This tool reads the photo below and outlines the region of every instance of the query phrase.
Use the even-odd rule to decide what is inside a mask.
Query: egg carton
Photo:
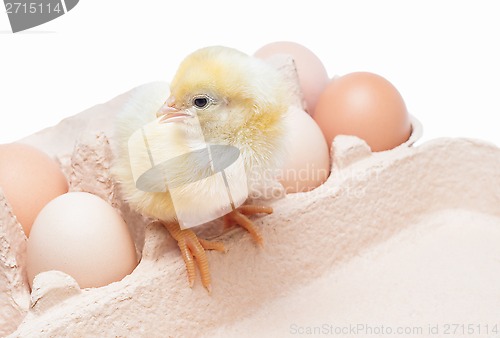
[[[24,266],[27,239],[0,190],[0,336],[17,337],[250,337],[280,337],[314,333],[358,336],[411,328],[428,337],[437,328],[442,335],[454,324],[472,324],[475,335],[497,336],[494,327],[500,332],[500,202],[500,148],[479,140],[452,138],[436,139],[417,146],[413,145],[421,136],[422,128],[416,119],[412,119],[413,132],[408,141],[392,150],[373,153],[365,142],[355,136],[338,136],[333,142],[331,154],[332,172],[324,184],[310,192],[290,194],[271,203],[275,213],[255,220],[266,243],[259,248],[243,230],[238,229],[219,236],[228,253],[207,252],[214,288],[209,295],[198,278],[193,288],[189,288],[184,263],[177,246],[163,226],[134,212],[123,200],[109,172],[112,155],[112,128],[114,116],[133,94],[134,90],[65,120],[58,125],[25,138],[21,142],[35,146],[57,159],[70,182],[70,190],[91,192],[103,198],[120,212],[129,226],[141,259],[136,269],[122,280],[103,287],[81,289],[73,278],[57,270],[38,274],[30,291]]]

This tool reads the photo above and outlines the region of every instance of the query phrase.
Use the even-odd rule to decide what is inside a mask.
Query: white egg
[[[325,182],[329,175],[330,171],[330,163],[328,146],[321,130],[311,116],[301,109],[296,107],[290,107],[287,116],[287,158],[282,168],[278,172],[278,177],[280,182],[284,187],[287,193],[305,192],[313,189]]]
[[[78,283],[81,288],[98,287],[120,280],[125,276],[131,273],[137,264],[135,245],[125,222],[115,209],[102,199],[92,194],[83,192],[70,192],[56,198],[47,204],[35,219],[27,245],[27,270],[30,286],[38,273],[51,270],[59,270],[73,277]]]

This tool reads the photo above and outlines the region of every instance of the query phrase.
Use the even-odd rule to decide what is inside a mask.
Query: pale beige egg
[[[277,41],[266,45],[262,47],[254,53],[254,56],[264,59],[266,59],[276,54],[287,54],[292,56],[296,67],[302,93],[306,102],[306,110],[310,115],[314,114],[315,108],[319,97],[328,83],[329,79],[326,69],[320,59],[308,48],[300,44],[289,41]]]
[[[133,271],[137,264],[135,245],[125,222],[115,209],[102,199],[92,194],[83,192],[71,192],[60,196],[53,200],[44,207],[34,222],[27,246],[27,260],[26,265],[30,286],[38,273],[53,270],[61,271],[73,277],[78,283],[81,288],[100,287],[120,280]]]
[[[304,111],[295,107],[291,107],[288,112],[287,119],[287,158],[283,166],[278,172],[278,177],[280,182],[284,187],[287,193],[307,192],[319,186],[328,178],[330,171],[330,163],[328,147],[320,129],[311,116]]]

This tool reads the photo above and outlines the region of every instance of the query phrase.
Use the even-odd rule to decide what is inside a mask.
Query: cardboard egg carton
[[[100,288],[81,289],[73,278],[57,270],[38,274],[31,291],[26,280],[25,263],[26,238],[5,197],[0,191],[0,336],[17,337],[256,337],[280,337],[314,333],[363,336],[375,330],[406,328],[422,329],[421,336],[430,336],[436,328],[442,333],[450,323],[500,326],[500,170],[500,148],[479,140],[442,138],[417,146],[411,146],[421,135],[421,125],[413,118],[413,134],[405,144],[388,151],[373,153],[364,141],[352,136],[339,136],[332,142],[332,173],[323,185],[310,192],[291,194],[271,202],[275,213],[255,219],[265,241],[263,247],[256,246],[249,235],[239,228],[217,238],[225,244],[228,253],[208,252],[213,291],[211,295],[203,288],[198,276],[193,289],[189,288],[184,263],[176,243],[161,225],[136,213],[121,199],[119,190],[109,172],[112,155],[114,116],[137,90],[146,90],[163,84],[152,83],[133,90],[63,121],[58,125],[21,140],[39,148],[58,160],[70,183],[70,191],[86,191],[99,195],[120,211],[132,231],[140,259],[137,268],[122,280]]]

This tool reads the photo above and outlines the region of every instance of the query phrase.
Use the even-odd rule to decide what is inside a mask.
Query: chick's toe
[[[271,207],[255,205],[244,205],[224,216],[224,222],[226,227],[230,227],[234,225],[238,225],[242,227],[248,231],[256,243],[263,246],[263,239],[261,235],[254,224],[247,216],[251,215],[264,213],[266,214],[270,214],[274,211]]]
[[[181,230],[178,223],[163,223],[171,235],[178,243],[183,259],[185,263],[190,287],[193,287],[196,275],[196,264],[200,271],[200,275],[203,286],[210,292],[211,290],[211,279],[207,256],[205,250],[214,250],[222,252],[226,252],[223,243],[208,241],[197,237],[197,235],[192,231],[188,229]]]

